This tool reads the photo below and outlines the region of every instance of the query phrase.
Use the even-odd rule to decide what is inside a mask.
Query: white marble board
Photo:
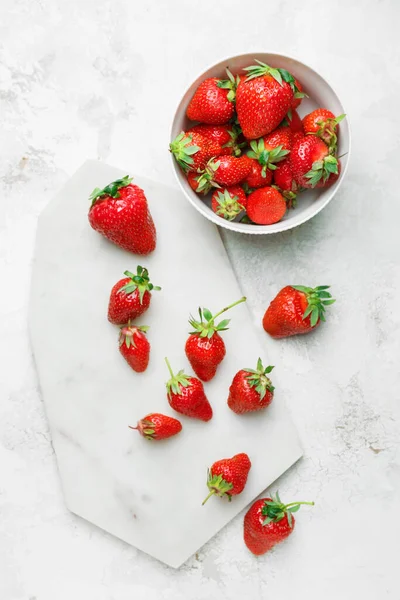
[[[238,417],[227,408],[226,399],[232,376],[242,367],[253,367],[260,355],[266,364],[274,363],[274,357],[266,355],[261,332],[257,333],[246,304],[231,310],[231,329],[224,333],[227,355],[214,380],[204,386],[214,411],[214,418],[208,424],[179,416],[171,410],[166,400],[165,383],[168,376],[163,356],[168,356],[173,367],[191,372],[183,350],[188,331],[187,317],[201,305],[215,311],[242,296],[216,227],[198,214],[177,190],[144,178],[135,177],[135,182],[145,189],[158,232],[157,250],[148,257],[138,257],[113,246],[90,228],[87,218],[89,194],[94,187],[101,187],[127,173],[95,161],[87,161],[40,215],[33,269],[30,311],[30,330],[42,392],[50,425],[66,502],[71,511],[171,566],[178,567],[227,523],[301,456],[301,447],[294,427],[288,416],[279,386],[279,367],[273,373],[276,394],[273,404],[262,413]],[[149,338],[152,348],[150,365],[144,374],[133,373],[118,352],[118,328],[108,323],[106,316],[109,291],[126,269],[134,271],[138,263],[148,267],[153,283],[162,286],[162,291],[154,294],[150,310],[137,322],[150,325]],[[253,464],[245,491],[231,502],[213,498],[202,508],[201,503],[206,494],[206,470],[213,460],[247,451]],[[127,427],[149,412],[164,412],[181,418],[184,430],[177,437],[160,443],[146,441]]]

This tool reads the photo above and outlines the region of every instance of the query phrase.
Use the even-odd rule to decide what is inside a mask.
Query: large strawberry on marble
[[[96,187],[90,196],[91,204],[88,217],[91,227],[118,246],[130,252],[143,255],[150,254],[156,247],[156,231],[144,191],[138,186],[132,184],[132,179],[128,175],[109,184],[102,189]]]

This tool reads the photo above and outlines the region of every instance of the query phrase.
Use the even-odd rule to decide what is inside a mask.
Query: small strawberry
[[[264,166],[260,163],[258,159],[251,159],[251,169],[249,173],[242,183],[245,189],[251,189],[253,190],[262,187],[269,186],[272,182],[273,174],[271,169]]]
[[[208,471],[207,484],[209,489],[209,493],[202,504],[204,505],[213,494],[219,497],[227,496],[230,502],[234,495],[240,494],[243,490],[246,484],[251,465],[251,461],[246,453],[241,453],[229,458],[221,459],[213,464]]]
[[[290,162],[294,178],[300,187],[309,188],[315,188],[319,182],[323,186],[327,181],[331,174],[338,174],[338,161],[336,157],[330,155],[328,147],[319,137],[308,135],[301,138],[293,144],[290,155]]]
[[[296,204],[296,198],[299,191],[299,187],[294,179],[289,159],[286,159],[280,162],[273,174],[275,187],[277,185],[278,190],[283,196],[287,204],[287,208],[294,208]]]
[[[149,363],[150,345],[145,334],[150,329],[146,326],[131,326],[129,322],[128,325],[121,328],[119,340],[119,349],[121,354],[134,371],[140,373],[145,371]]]
[[[295,78],[294,85],[297,90],[294,94],[292,102],[291,107],[292,110],[296,109],[301,103],[303,98],[307,96],[304,92],[303,94],[303,89],[301,84],[298,79],[296,79]]]
[[[228,405],[234,413],[241,414],[260,410],[268,406],[272,401],[275,389],[268,376],[274,367],[270,366],[264,368],[261,359],[259,357],[256,370],[250,369],[242,369],[235,375],[229,390]]]
[[[198,379],[185,374],[183,370],[179,371],[175,376],[167,358],[165,358],[166,363],[171,376],[170,380],[166,384],[168,401],[171,407],[178,412],[184,415],[204,421],[208,421],[212,418],[213,414],[212,408],[206,396],[202,382]]]
[[[212,195],[211,206],[212,210],[219,216],[227,220],[233,220],[242,212],[246,209],[247,201],[247,197],[241,186],[233,186],[219,190],[215,190]]]
[[[314,134],[323,140],[327,145],[332,153],[336,152],[337,143],[338,125],[346,116],[344,113],[337,117],[330,111],[327,109],[321,108],[313,111],[304,117],[302,123],[305,134]]]
[[[211,184],[207,179],[203,177],[204,171],[199,170],[199,172],[193,171],[188,171],[186,174],[188,182],[190,186],[196,193],[200,194],[205,195],[211,190],[213,186]]]
[[[108,320],[112,323],[118,325],[123,325],[143,314],[149,307],[151,299],[151,291],[156,290],[161,290],[160,286],[155,286],[150,282],[148,270],[138,265],[136,275],[128,271],[123,272],[126,277],[118,281],[111,290],[108,309]]]
[[[269,225],[280,221],[286,213],[286,203],[284,198],[279,191],[272,187],[265,187],[254,190],[247,198],[247,215],[254,223],[262,225]]]
[[[190,171],[196,171],[200,169],[204,169],[208,160],[215,156],[217,156],[220,150],[220,146],[215,141],[211,140],[196,132],[188,133],[182,131],[170,144],[170,152],[174,155],[175,159],[184,172]]]
[[[280,126],[289,127],[293,133],[302,133],[304,136],[303,124],[301,119],[299,115],[296,110],[290,109],[282,122]]]
[[[285,539],[292,533],[295,523],[295,519],[293,513],[298,511],[302,505],[308,505],[313,506],[315,502],[293,502],[286,505],[282,503],[278,493],[273,497],[256,500],[247,512],[244,518],[244,541],[248,549],[255,555],[263,555],[277,544]]]
[[[196,321],[192,316],[189,321],[194,330],[190,334],[186,342],[185,349],[186,355],[194,371],[198,377],[204,381],[210,381],[215,375],[218,366],[222,361],[226,353],[225,344],[218,332],[227,330],[230,320],[226,319],[215,325],[215,319],[225,312],[237,305],[247,300],[244,296],[241,299],[226,307],[213,316],[207,308],[199,309],[200,320]]]
[[[247,152],[247,156],[252,159],[252,168],[245,181],[249,186],[255,188],[268,186],[271,181],[271,176],[268,172],[268,170],[273,171],[276,169],[276,164],[285,158],[286,155],[289,154],[290,144],[290,140],[287,145],[288,149],[284,148],[282,144],[273,146],[265,143],[265,138],[260,138],[262,139],[250,141],[250,148],[252,149]],[[255,160],[259,165],[258,167],[253,164]],[[288,138],[290,137],[290,131],[288,127],[287,129],[289,133]],[[278,134],[277,134],[276,138],[283,137]],[[286,139],[283,140],[286,144]]]
[[[147,439],[152,440],[162,440],[176,435],[182,430],[182,426],[179,420],[159,413],[151,413],[139,420],[136,427],[130,426],[129,429],[138,430],[140,434]]]
[[[305,286],[286,286],[281,290],[270,304],[263,317],[263,326],[265,331],[275,338],[282,338],[294,335],[307,333],[319,325],[321,321],[325,321],[325,307],[330,305],[335,302],[328,290],[330,286],[319,286],[313,289]]]
[[[91,204],[88,216],[91,227],[116,245],[130,252],[143,255],[150,254],[156,247],[156,231],[144,191],[139,187],[131,183],[132,178],[126,176],[111,183],[102,189],[96,188],[90,196]]]
[[[203,179],[212,183],[213,185],[218,184],[222,186],[231,186],[236,185],[243,181],[249,173],[251,168],[251,160],[245,155],[239,157],[229,156],[220,156],[215,159],[210,160],[207,164]]]
[[[294,93],[298,91],[295,85],[295,80],[289,72],[283,69],[275,69],[257,60],[255,61],[259,64],[244,68],[248,74],[247,78],[238,84],[236,94],[236,109],[239,123],[246,139],[257,139],[273,131],[280,123],[290,108],[294,97]]]
[[[234,113],[234,106],[230,98],[229,90],[218,85],[221,80],[214,78],[208,78],[201,83],[197,88],[188,106],[186,113],[187,117],[193,121],[199,121],[206,124],[221,125],[227,123],[232,117]]]
[[[239,143],[238,139],[241,132],[240,128],[238,126],[229,124],[223,125],[210,125],[200,124],[189,129],[187,133],[197,133],[210,140],[218,144],[220,148],[217,156],[228,155],[232,155],[239,156],[241,153],[241,148],[246,144]]]

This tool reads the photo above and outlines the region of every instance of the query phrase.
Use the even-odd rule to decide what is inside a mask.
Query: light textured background
[[[236,3],[220,0],[139,3],[131,0],[2,0],[0,11],[0,157],[2,208],[0,215],[0,384],[0,600],[178,600],[304,598],[308,600],[398,599],[397,569],[400,532],[398,513],[400,482],[399,429],[399,356],[400,298],[398,166],[400,131],[398,115],[400,61],[397,26],[400,16],[398,1],[339,1],[331,5],[317,0]],[[305,459],[278,484],[284,499],[316,499],[316,508],[299,513],[296,531],[288,542],[259,560],[249,555],[242,543],[242,518],[237,518],[177,573],[68,513],[63,503],[56,466],[29,345],[26,318],[31,263],[37,216],[52,196],[86,158],[98,158],[139,173],[174,184],[166,149],[173,110],[183,89],[204,66],[222,57],[253,50],[272,50],[297,56],[323,73],[339,93],[351,118],[354,144],[348,179],[333,202],[314,220],[293,231],[264,239],[223,235],[235,269],[257,319],[276,290],[285,283],[330,283],[338,300],[325,327],[307,338],[267,343],[269,355],[274,352],[289,407],[305,445]]]

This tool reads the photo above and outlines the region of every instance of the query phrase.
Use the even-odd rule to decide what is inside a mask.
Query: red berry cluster
[[[305,95],[301,83],[288,71],[257,62],[234,75],[227,69],[227,79],[208,78],[198,86],[186,110],[187,119],[196,122],[187,131],[183,131],[170,143],[170,150],[186,176],[190,187],[197,193],[206,196],[211,193],[211,208],[219,217],[232,221],[268,225],[279,222],[290,208],[294,208],[299,192],[312,188],[329,187],[339,178],[341,162],[337,156],[338,125],[345,115],[335,116],[330,110],[322,108],[313,111],[302,119],[296,111]]]
[[[199,317],[189,319],[191,330],[185,344],[185,354],[196,376],[188,375],[182,370],[175,374],[166,358],[170,379],[166,382],[168,404],[178,413],[207,422],[214,416],[203,383],[213,379],[226,354],[226,347],[221,333],[227,330],[230,320],[218,318],[235,306],[245,302],[247,298],[243,297],[214,314],[207,308],[199,308]],[[143,190],[132,184],[128,176],[93,192],[89,218],[91,226],[119,246],[139,254],[147,254],[154,249],[156,242],[154,225]],[[138,265],[135,273],[127,271],[111,290],[108,308],[108,321],[120,327],[119,346],[120,353],[135,372],[142,373],[147,369],[150,357],[150,344],[147,338],[148,327],[135,325],[134,321],[149,309],[153,292],[162,288],[152,285],[147,268]],[[285,286],[270,304],[263,317],[263,327],[272,337],[279,338],[306,333],[317,327],[325,318],[325,307],[334,302],[326,286],[311,288],[303,286]],[[245,543],[254,554],[262,554],[290,534],[294,525],[293,513],[297,511],[302,503],[283,504],[277,493],[275,497],[256,501],[246,515],[244,525]],[[273,400],[274,388],[269,376],[274,367],[263,365],[259,358],[256,367],[240,369],[233,377],[227,400],[228,407],[238,415],[265,409]],[[230,499],[244,490],[252,463],[246,453],[240,453],[217,461],[209,468],[207,483],[209,493],[203,504],[213,495]],[[159,413],[150,413],[139,420],[135,428],[146,439],[161,440],[174,436],[182,430],[182,423],[173,417]],[[249,199],[239,187],[236,193],[243,196],[242,207]],[[218,205],[228,202],[228,197],[223,197]],[[269,159],[278,157],[278,153],[271,152]],[[138,218],[143,226],[133,225]],[[252,157],[241,157],[248,162]],[[281,132],[272,134],[282,137]],[[254,144],[253,152],[259,151]]]

